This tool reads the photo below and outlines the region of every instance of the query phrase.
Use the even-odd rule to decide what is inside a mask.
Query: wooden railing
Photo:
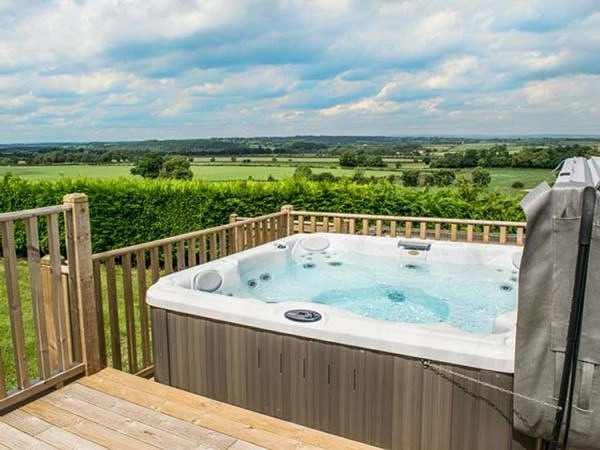
[[[495,221],[421,217],[387,216],[325,212],[299,211],[291,210],[291,219],[295,233],[333,232],[340,233],[413,238],[456,241],[524,245],[526,223],[522,222]]]
[[[92,291],[91,253],[87,196],[80,194],[72,194],[64,197],[64,204],[31,210],[0,214],[0,226],[2,238],[2,254],[10,330],[2,330],[2,339],[10,335],[12,346],[3,345],[0,357],[0,412],[83,373],[96,371],[99,367],[97,348],[97,333],[94,307],[85,304],[85,299]],[[16,230],[24,230],[26,244],[26,263],[17,259]],[[61,248],[65,248],[70,265],[63,272]],[[48,243],[43,247],[40,242]]]
[[[149,285],[157,281],[160,276],[235,253],[291,234],[291,225],[288,220],[290,207],[284,206],[281,212],[240,220],[235,214],[231,215],[229,224],[92,255],[95,284],[94,290],[100,333],[100,352],[104,364],[143,376],[151,376],[153,372],[149,312],[146,303],[146,290]]]
[[[515,222],[294,211],[290,205],[283,206],[279,212],[254,218],[245,218],[232,214],[228,224],[92,255],[87,197],[82,194],[72,194],[64,197],[64,204],[40,209],[0,214],[0,227],[10,330],[0,330],[0,337],[9,335],[13,346],[3,345],[0,356],[0,412],[84,373],[92,373],[106,365],[144,376],[153,375],[150,315],[146,301],[146,289],[162,275],[209,261],[296,233],[329,232],[442,240],[524,245],[525,223]],[[26,262],[17,258],[14,226],[26,239]],[[28,279],[28,292],[22,292],[23,279]],[[62,258],[60,249],[64,249],[66,261]]]

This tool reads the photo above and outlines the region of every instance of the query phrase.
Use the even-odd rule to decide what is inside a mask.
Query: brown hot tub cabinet
[[[288,335],[161,309],[152,308],[155,378],[159,382],[282,419],[385,448],[422,450],[511,450],[535,448],[533,440],[514,433],[512,425],[512,396],[425,365],[414,358]],[[513,376],[509,374],[447,364],[440,365],[473,378],[508,389],[512,388]]]

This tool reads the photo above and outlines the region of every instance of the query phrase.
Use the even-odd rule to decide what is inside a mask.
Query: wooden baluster
[[[230,229],[231,247],[231,251],[234,253],[238,252],[242,249],[239,246],[240,238],[239,240],[240,229],[238,226],[234,226],[234,228]],[[231,214],[229,222],[230,224],[234,224],[237,222],[238,214]]]
[[[159,247],[153,247],[150,252],[151,258],[151,278],[153,284],[157,282],[160,276],[160,268],[159,251]]]
[[[499,241],[500,244],[506,244],[507,236],[507,227],[505,226],[500,226]]]
[[[421,221],[419,225],[420,227],[419,231],[419,235],[420,239],[426,239],[427,237],[427,222],[423,221]]]
[[[440,240],[441,238],[441,223],[437,222],[436,224],[435,222],[434,235],[434,239],[436,240]]]
[[[266,237],[266,241],[264,242],[269,242],[273,241],[276,237],[275,220],[274,218],[270,218],[266,221],[268,225],[268,233]]]
[[[263,228],[264,224],[262,220],[260,222],[256,222],[256,245],[261,245],[264,241],[264,237],[263,239],[264,234],[264,230]]]
[[[382,235],[383,227],[383,222],[381,219],[377,219],[376,222],[376,236],[380,236]]]
[[[246,226],[247,225],[237,225],[236,228],[236,240],[237,238],[236,251],[238,252],[243,250],[244,248],[244,230]]]
[[[219,238],[220,250],[220,257],[224,257],[228,255],[229,255],[227,236],[227,230],[221,230]]]
[[[131,254],[127,253],[122,256],[123,286],[125,313],[125,320],[126,328],[129,369],[130,373],[137,373],[137,359],[136,338],[134,312],[133,295],[132,283]]]
[[[217,259],[217,248],[218,250],[217,243],[217,235],[214,231],[210,233],[210,260],[214,260]]]
[[[285,237],[294,234],[293,206],[288,204],[281,207],[281,212],[283,213],[282,218],[282,222],[283,228],[282,233],[279,237]]]
[[[517,245],[522,246],[524,242],[524,230],[522,227],[518,227],[517,229],[516,242]]]
[[[340,217],[334,217],[333,222],[333,226],[334,230],[332,230],[336,233],[341,233],[342,231],[342,221]]]
[[[106,367],[106,348],[103,307],[103,296],[102,281],[101,262],[97,259],[93,261],[94,289],[94,293],[96,304],[96,306],[99,339],[99,345],[101,360],[101,366]]]
[[[397,237],[397,221],[393,220],[390,223],[390,236],[393,237]]]
[[[467,242],[471,242],[473,241],[473,237],[474,227],[472,224],[468,224],[467,227]]]
[[[6,396],[6,391],[5,372],[3,359],[2,350],[0,347],[0,399],[5,398]]]
[[[322,221],[322,230],[320,231],[327,232],[329,231],[329,219],[327,216],[323,216]]]
[[[355,220],[354,218],[350,218],[348,224],[348,233],[351,234],[355,234],[356,230],[356,225]]]
[[[363,219],[362,222],[362,234],[364,235],[368,235],[369,233],[369,220],[367,219]]]
[[[316,216],[312,215],[310,219],[310,231],[311,233],[315,233],[317,229],[317,220]]]
[[[6,221],[1,223],[2,233],[2,247],[4,262],[6,285],[6,291],[8,296],[9,308],[9,314],[15,363],[17,386],[21,389],[25,388],[29,386],[29,379],[26,352],[22,312],[17,269],[18,262],[16,256],[16,250],[14,238],[14,225],[12,221]]]
[[[109,316],[111,349],[112,355],[112,365],[115,369],[122,370],[122,360],[120,334],[116,283],[115,262],[114,257],[110,257],[105,261],[107,280],[107,292]]]
[[[145,250],[139,250],[136,254],[136,269],[138,293],[141,338],[142,350],[142,359],[144,368],[148,367],[151,363],[150,352],[150,344],[149,333],[150,335],[148,316],[148,309],[146,301],[146,267]],[[195,255],[195,251],[191,251],[188,246],[188,256],[191,254]],[[195,248],[195,239],[194,244],[193,248]]]
[[[451,225],[450,238],[451,241],[456,241],[457,239],[457,225],[456,223],[452,223]]]
[[[73,227],[73,211],[68,211],[64,213],[65,224],[66,246],[68,266],[66,268],[68,273],[64,284],[66,288],[63,293],[63,297],[65,301],[65,310],[68,311],[68,316],[70,324],[70,331],[69,336],[72,343],[69,347],[72,361],[81,361],[82,357],[81,352],[82,348],[81,335],[81,326],[79,322],[80,313],[77,289],[76,264],[74,264],[75,256],[77,251]],[[98,319],[98,314],[96,314],[96,322]]]
[[[241,240],[241,246],[240,250],[244,250],[248,248],[249,242],[251,238],[250,234],[254,233],[253,232],[252,230],[254,226],[254,224],[250,224],[244,223],[241,226],[240,230]]]
[[[304,233],[304,217],[303,215],[299,215],[298,218],[298,225],[297,227],[298,233]]]
[[[406,221],[405,224],[405,237],[407,238],[411,238],[412,236],[412,222],[410,221]]]
[[[192,267],[196,265],[197,265],[197,258],[196,243],[196,239],[197,238],[193,237],[187,240],[188,255],[188,267]]]
[[[173,272],[173,248],[171,243],[168,243],[163,246],[164,268],[166,274],[169,274]]]
[[[200,246],[199,261],[200,264],[207,262],[207,237],[204,233],[199,238],[200,242]]]
[[[38,222],[36,217],[32,217],[25,220],[27,252],[33,318],[36,341],[36,349],[38,357],[38,369],[41,379],[46,379],[51,375],[46,325],[44,314],[44,308],[42,286],[41,264],[39,242]]]
[[[184,269],[186,265],[185,250],[185,243],[183,240],[179,240],[176,244],[176,251],[177,255],[176,262],[177,271],[182,270]]]
[[[50,259],[52,300],[54,309],[54,315],[56,327],[56,332],[58,356],[58,367],[61,372],[70,366],[68,359],[69,351],[68,346],[67,315],[65,311],[65,303],[63,294],[62,275],[62,261],[60,253],[60,240],[58,214],[51,214],[48,218],[47,222],[48,232],[48,247]]]
[[[484,225],[483,228],[483,241],[484,243],[488,243],[490,239],[490,226],[488,225]]]

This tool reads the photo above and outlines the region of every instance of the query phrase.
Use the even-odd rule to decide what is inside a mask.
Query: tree
[[[159,177],[160,172],[163,165],[164,159],[162,156],[154,155],[151,154],[143,156],[137,161],[135,166],[130,170],[131,174],[135,175],[139,175],[145,178],[155,178]]]
[[[163,178],[184,179],[191,179],[193,176],[188,159],[182,156],[172,156],[165,159],[163,163],[159,173],[159,177]]]
[[[310,180],[315,181],[335,182],[338,179],[330,172],[322,172],[311,176]]]
[[[370,155],[366,157],[365,161],[365,165],[368,167],[383,167],[386,165],[381,156],[377,155]]]
[[[476,167],[471,173],[471,177],[474,184],[483,187],[487,187],[491,181],[491,177],[490,172],[480,167]]]
[[[401,175],[403,185],[406,186],[418,186],[419,182],[419,171],[413,170],[406,170],[402,172],[402,177]]]
[[[448,186],[454,183],[455,179],[455,175],[454,171],[450,170],[438,170],[433,172],[432,176],[431,183],[436,186]]]
[[[310,167],[306,166],[298,166],[295,170],[293,176],[294,178],[303,179],[310,179],[312,175],[312,171]]]
[[[352,150],[345,150],[339,157],[339,162],[340,166],[345,167],[355,167],[358,165],[358,161],[356,152]]]

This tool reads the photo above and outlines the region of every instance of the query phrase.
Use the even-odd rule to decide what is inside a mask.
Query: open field
[[[0,177],[9,172],[22,177],[34,179],[54,179],[62,177],[85,177],[104,178],[131,177],[130,171],[131,165],[58,165],[56,166],[0,166]],[[288,166],[230,165],[192,165],[192,170],[195,178],[210,181],[244,180],[250,177],[256,180],[266,180],[270,175],[276,179],[291,177],[296,167]],[[531,189],[542,181],[552,182],[554,175],[549,169],[528,169],[494,168],[489,169],[492,178],[491,187],[506,191],[515,191],[510,187],[514,181],[521,181],[526,189]],[[337,176],[352,176],[355,170],[349,169],[313,167],[313,173],[330,172]],[[365,170],[365,176],[385,177],[392,174],[401,175],[402,170]],[[406,164],[402,167],[413,169],[427,170],[422,164]],[[457,170],[457,176],[469,176],[469,169]]]

